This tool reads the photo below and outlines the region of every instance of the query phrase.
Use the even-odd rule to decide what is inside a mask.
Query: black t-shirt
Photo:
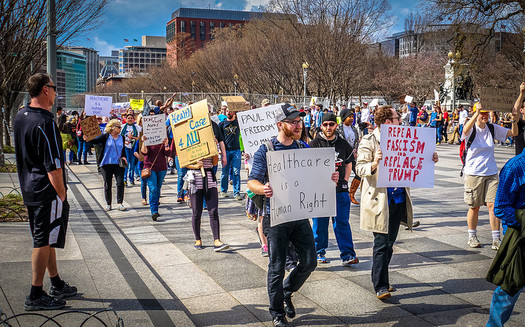
[[[328,147],[334,147],[337,154],[337,158],[341,161],[335,164],[339,173],[339,179],[336,188],[336,193],[343,192],[348,192],[348,182],[344,179],[345,175],[345,166],[350,163],[354,161],[353,149],[345,139],[341,138],[337,133],[335,139],[330,141],[327,140],[321,136],[321,133],[319,133],[316,138],[309,143],[309,146],[313,148]]]
[[[18,113],[14,122],[14,136],[18,175],[25,206],[36,206],[51,202],[56,199],[57,194],[48,177],[47,173],[64,167],[64,162],[62,145],[62,141],[58,127],[55,122],[53,114],[49,111],[41,108],[36,108],[27,106]],[[63,177],[65,182],[65,169]]]
[[[211,121],[214,134],[215,138],[216,138],[218,143],[222,141],[224,141],[224,137],[217,123],[216,124],[213,120]]]
[[[522,154],[521,153],[525,147],[525,120],[521,119],[517,122],[518,128],[518,135],[514,137],[515,145],[515,151],[516,155]]]
[[[240,150],[240,141],[239,143],[240,132],[238,120],[236,119],[232,121],[225,120],[220,122],[219,127],[224,137],[225,148],[229,151],[234,150]]]

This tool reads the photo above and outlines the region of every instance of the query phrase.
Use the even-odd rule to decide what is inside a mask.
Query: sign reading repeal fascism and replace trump
[[[244,151],[250,155],[249,163],[252,164],[254,154],[264,142],[270,139],[278,134],[278,130],[276,122],[284,119],[284,114],[281,107],[282,103],[240,112],[237,113],[237,117],[244,146]]]
[[[434,184],[434,170],[433,153],[435,152],[436,132],[435,128],[426,128],[396,125],[390,125],[384,124],[380,126],[381,136],[380,143],[382,154],[382,159],[379,163],[378,172],[378,187],[410,187],[433,188]]]
[[[112,108],[112,97],[92,95],[85,95],[85,112],[88,117],[92,115],[110,117],[110,113]]]
[[[316,217],[327,217],[336,215],[336,184],[331,180],[331,176],[335,171],[335,148],[306,148],[300,149],[266,152],[269,181],[273,191],[273,195],[270,199],[270,224],[273,226],[287,222]]]
[[[96,116],[90,116],[80,121],[80,125],[82,130],[83,135],[87,136],[87,141],[91,141],[92,140],[101,134],[101,130],[97,121],[97,120]]]
[[[166,122],[166,118],[164,114],[155,115],[145,116],[142,119],[144,136],[146,136],[145,145],[148,146],[161,144],[165,138],[167,138]]]
[[[217,147],[208,111],[207,100],[203,100],[189,106],[173,112],[168,117],[173,133],[173,141],[175,144],[179,162],[181,167],[197,162],[198,160],[218,155]]]

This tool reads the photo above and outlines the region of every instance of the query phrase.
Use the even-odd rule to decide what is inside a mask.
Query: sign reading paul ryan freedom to
[[[270,139],[278,134],[276,122],[285,118],[281,106],[283,104],[277,104],[246,111],[237,112],[237,117],[244,146],[244,151],[250,155],[249,163],[252,164],[254,154],[264,142]]]
[[[273,226],[287,222],[316,217],[327,217],[336,215],[336,184],[331,180],[331,176],[335,171],[335,148],[309,148],[307,149],[299,149],[267,152],[267,165],[270,184],[273,190],[273,195],[270,199],[270,224]]]
[[[105,96],[89,95],[85,95],[85,112],[88,117],[92,115],[110,117],[110,112],[112,108],[112,97]]]
[[[142,118],[143,126],[143,132],[147,139],[145,141],[145,145],[148,146],[161,144],[166,137],[167,139],[166,120],[164,113],[157,115],[145,116]]]
[[[436,132],[434,128],[426,128],[396,125],[390,125],[384,124],[380,126],[381,130],[381,134],[380,145],[382,153],[382,159],[379,163],[378,172],[378,187],[409,187],[430,188],[434,188],[434,168],[433,153],[435,152]]]
[[[173,141],[175,144],[179,162],[181,167],[197,162],[198,160],[218,155],[217,147],[208,111],[207,100],[203,100],[186,107],[175,111],[168,116],[170,120],[171,126],[173,133]]]

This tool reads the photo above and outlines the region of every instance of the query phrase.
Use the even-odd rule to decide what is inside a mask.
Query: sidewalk
[[[139,185],[125,189],[125,201],[128,211],[103,211],[103,181],[94,164],[86,166],[70,166],[68,195],[71,206],[70,222],[66,249],[58,251],[60,273],[62,278],[78,287],[81,295],[69,300],[67,310],[41,313],[51,316],[69,310],[85,310],[91,313],[112,307],[128,326],[271,326],[266,288],[267,258],[261,257],[254,223],[244,214],[244,201],[235,201],[232,197],[219,199],[222,239],[231,246],[231,250],[215,254],[207,214],[203,214],[202,234],[205,250],[194,251],[190,207],[176,203],[176,175],[167,175],[163,186],[159,221],[151,221],[149,206],[142,206]],[[487,210],[481,209],[478,235],[484,246],[480,249],[467,248],[466,206],[463,202],[463,183],[459,176],[460,164],[457,146],[443,145],[437,147],[441,160],[436,166],[436,179],[434,189],[412,189],[416,220],[422,224],[412,232],[400,231],[391,266],[391,280],[398,290],[387,302],[376,300],[370,279],[372,244],[372,235],[359,229],[359,207],[352,205],[350,218],[359,264],[353,267],[342,267],[332,231],[327,256],[329,263],[320,265],[293,299],[297,309],[297,317],[291,321],[293,326],[484,326],[488,317],[488,310],[494,286],[483,279],[496,252],[490,249],[491,236]],[[0,223],[0,235],[3,245],[0,255],[0,307],[7,316],[24,313],[23,302],[29,290],[31,274],[31,240],[28,223]],[[525,326],[525,300],[523,296],[518,302],[513,315],[507,326]],[[86,317],[78,314],[67,314],[56,319],[63,326],[79,326]],[[512,156],[514,148],[496,147],[499,168]],[[16,182],[16,175],[0,174],[0,191],[10,183]],[[41,325],[41,318],[18,318],[20,326]],[[115,316],[111,311],[97,315],[110,326],[115,326]],[[243,170],[242,180],[245,191],[246,174]],[[49,279],[45,278],[44,289],[49,289]],[[92,322],[89,326],[103,326]]]

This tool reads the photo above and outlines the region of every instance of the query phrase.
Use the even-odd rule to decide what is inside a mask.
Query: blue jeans
[[[87,155],[89,144],[89,142],[86,142],[82,139],[84,138],[77,137],[78,143],[78,147],[77,156],[79,163],[83,158],[83,162],[87,162]]]
[[[486,326],[489,327],[502,327],[509,319],[512,313],[514,307],[520,295],[524,288],[521,289],[518,293],[513,296],[511,296],[506,292],[499,286],[494,292],[492,299],[490,308],[489,319]]]
[[[441,143],[442,134],[443,130],[443,126],[440,126],[436,128],[436,143]]]
[[[340,258],[343,260],[347,260],[352,257],[355,258],[356,254],[354,248],[351,229],[349,224],[350,204],[351,204],[349,194],[348,192],[338,192],[336,195],[336,217],[332,217],[332,221],[334,232],[340,252]],[[326,254],[326,249],[328,246],[328,227],[330,217],[324,217],[320,218],[312,218],[313,225],[312,226],[317,254],[324,255]]]
[[[151,214],[158,213],[160,194],[161,189],[164,178],[167,172],[167,170],[157,172],[152,170],[151,172],[151,176],[147,178],[147,184],[149,189],[149,193],[150,209]]]
[[[240,179],[241,157],[241,153],[240,149],[238,150],[226,150],[227,158],[227,162],[226,166],[222,167],[221,182],[221,192],[227,192],[228,188],[229,177],[230,167],[234,168],[233,169],[233,179],[232,177],[233,185],[233,192],[234,196],[240,194]]]
[[[181,168],[178,160],[178,156],[175,156],[175,164],[177,171],[178,182],[177,183],[177,193],[179,198],[183,198],[184,196],[184,191],[183,189],[184,181],[183,179],[187,172],[187,168]]]
[[[137,160],[133,153],[133,148],[129,148],[125,147],[125,151],[126,157],[128,164],[126,168],[125,169],[124,180],[125,182],[129,176],[129,178],[130,182],[134,181],[134,176],[136,169],[136,164]]]

